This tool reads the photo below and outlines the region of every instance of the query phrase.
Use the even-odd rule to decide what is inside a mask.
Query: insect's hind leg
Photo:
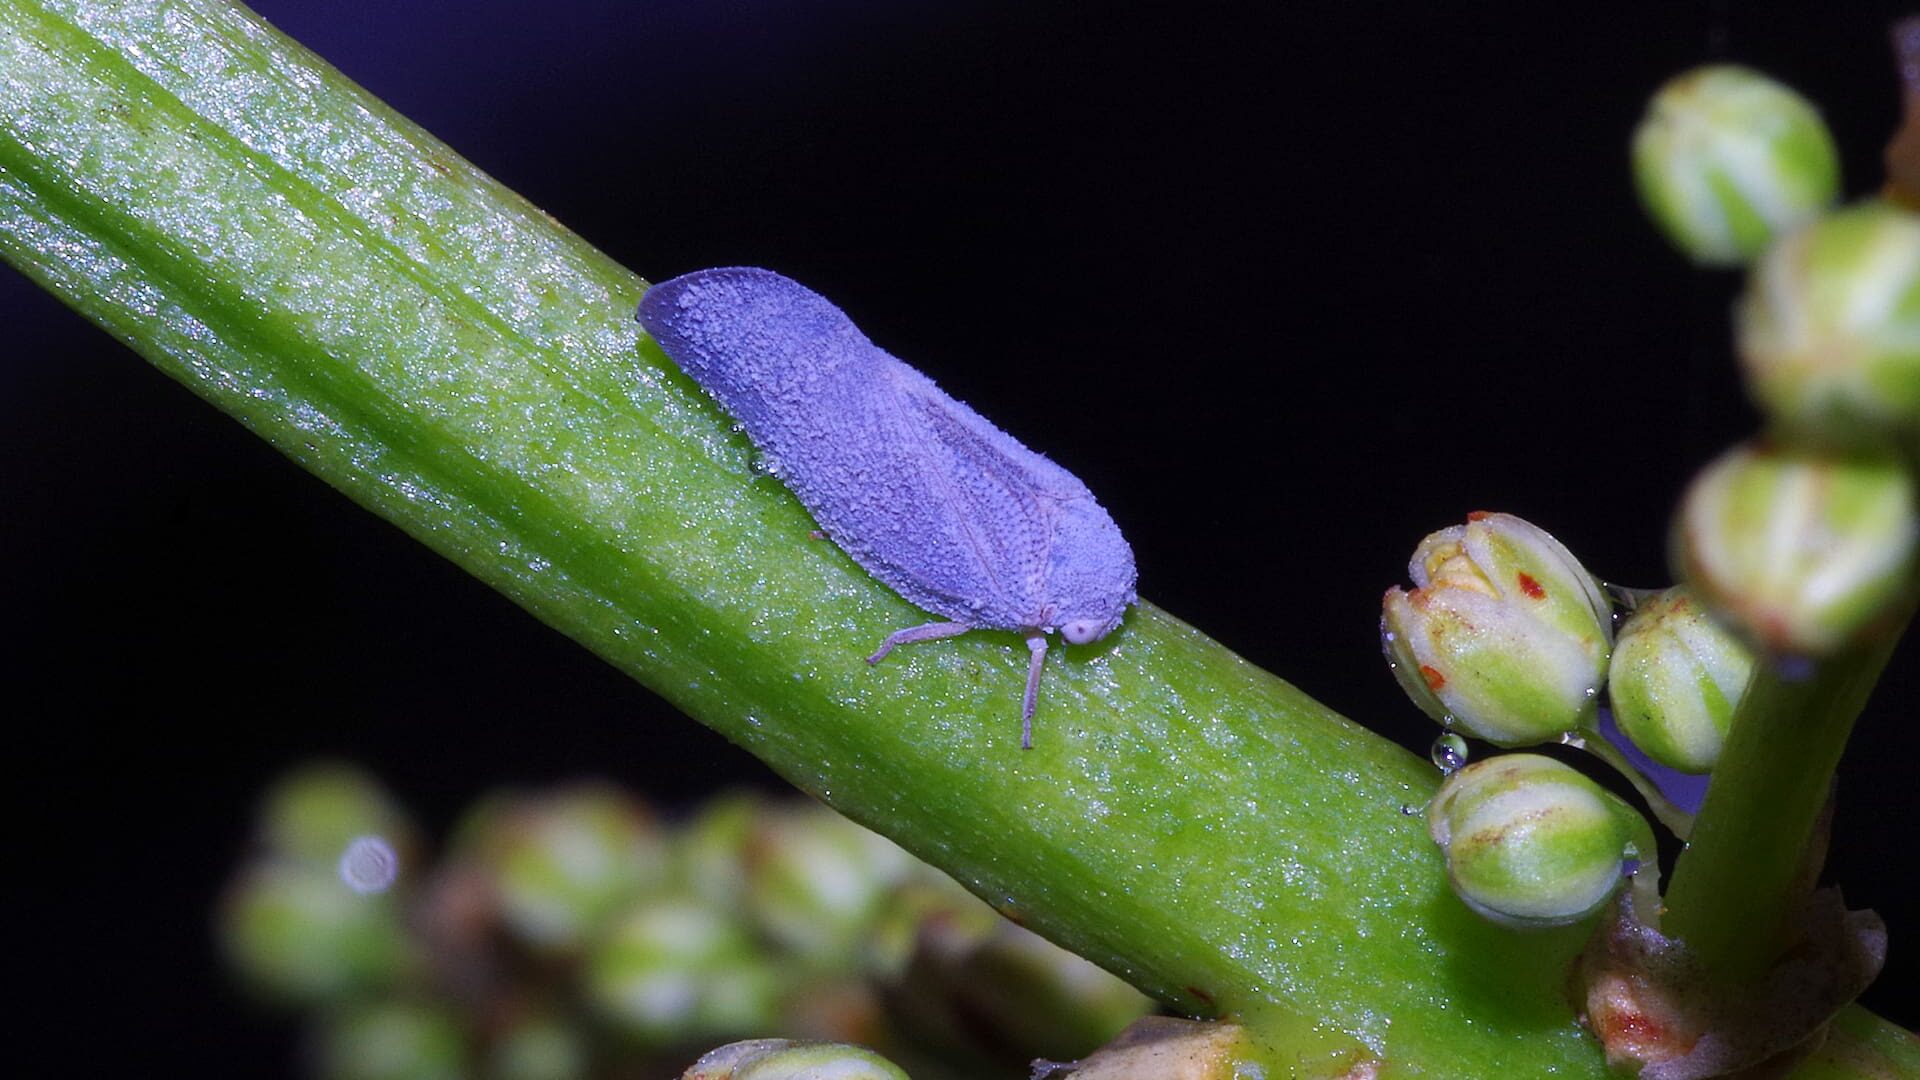
[[[876,664],[891,652],[896,646],[956,636],[975,628],[969,624],[949,621],[932,623],[896,631],[887,637],[876,652],[867,658],[868,664]]]

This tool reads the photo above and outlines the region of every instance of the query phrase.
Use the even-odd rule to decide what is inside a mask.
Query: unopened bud
[[[1449,879],[1457,896],[1470,908],[1496,923],[1521,929],[1551,927],[1577,922],[1599,910],[1622,883],[1625,859],[1653,855],[1632,850],[1646,828],[1631,809],[1575,769],[1540,754],[1510,754],[1471,764],[1448,777],[1427,811],[1430,834],[1445,854]]]
[[[1689,487],[1675,524],[1675,561],[1695,594],[1751,641],[1768,652],[1817,656],[1835,651],[1881,627],[1906,594],[1920,525],[1908,472],[1894,458],[1826,457],[1798,450],[1745,447],[1733,450],[1707,467]]]
[[[1682,585],[1641,603],[1623,627],[1615,642],[1608,683],[1615,723],[1634,744],[1656,762],[1687,773],[1707,773],[1716,762],[1732,718],[1752,673],[1753,655],[1747,647],[1714,620]]]
[[[1737,309],[1737,344],[1752,394],[1773,419],[1795,435],[1839,446],[1873,441],[1909,443],[1920,428],[1920,215],[1876,200],[1836,213],[1790,234],[1758,263],[1747,291]]]
[[[1382,640],[1396,679],[1416,704],[1441,723],[1503,746],[1543,743],[1584,725],[1594,713],[1611,646],[1610,605],[1598,581],[1552,536],[1512,514],[1478,513],[1465,524],[1431,534],[1421,543],[1408,567],[1415,589],[1391,588],[1383,599]]]
[[[906,1073],[883,1057],[862,1047],[841,1043],[814,1043],[775,1039],[759,1039],[726,1045],[706,1054],[683,1074],[682,1080],[854,1080],[908,1080]]]
[[[332,761],[304,766],[278,780],[262,800],[259,816],[260,842],[276,857],[318,864],[333,864],[355,839],[377,835],[401,853],[415,846],[414,829],[406,814],[371,775],[355,766]]]
[[[676,883],[693,895],[729,911],[741,910],[748,886],[747,857],[758,824],[766,814],[778,812],[752,792],[728,792],[707,799],[693,818],[675,831],[671,841]]]
[[[858,942],[882,913],[886,895],[912,873],[914,860],[895,844],[818,805],[802,805],[764,816],[749,848],[747,908],[769,937],[808,963],[838,966],[854,964],[859,958]]]
[[[639,1043],[659,1044],[679,1039],[733,1035],[773,1025],[779,990],[775,969],[744,928],[707,904],[691,900],[659,899],[647,902],[622,917],[590,950],[586,975],[587,993],[598,1012]]]
[[[220,916],[220,934],[229,960],[254,988],[273,998],[300,1004],[324,1003],[393,984],[410,960],[410,951],[391,897],[359,893],[330,867],[283,859],[258,863],[244,870],[228,892]]]
[[[483,863],[491,868],[504,922],[522,939],[543,949],[576,950],[607,920],[666,877],[666,845],[645,809],[615,789],[590,784],[545,796],[515,798],[487,810],[477,838]]]
[[[1740,265],[1764,250],[1777,234],[1816,215],[1834,200],[1838,189],[1838,158],[1834,142],[1818,112],[1795,91],[1757,72],[1730,64],[1699,68],[1671,80],[1656,93],[1633,139],[1633,172],[1644,204],[1673,245],[1698,263],[1717,266]]]

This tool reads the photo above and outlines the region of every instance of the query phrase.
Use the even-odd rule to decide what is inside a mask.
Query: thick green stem
[[[1765,971],[1779,954],[1788,922],[1809,891],[1808,850],[1849,734],[1899,637],[1891,632],[1874,645],[1821,661],[1801,677],[1787,677],[1776,663],[1757,666],[1732,725],[1686,849],[1677,863],[1662,925],[1668,935],[1685,941],[1707,968],[1730,980],[1750,980]]]
[[[874,668],[862,659],[884,634],[924,617],[809,533],[812,523],[779,483],[758,476],[726,419],[637,333],[631,312],[646,285],[237,7],[206,0],[120,4],[0,0],[0,255],[349,496],[405,529],[851,816],[886,833],[1013,915],[1183,1009],[1244,1016],[1269,1076],[1339,1075],[1368,1060],[1385,1076],[1605,1076],[1599,1049],[1575,1026],[1561,983],[1584,928],[1523,937],[1482,923],[1454,900],[1418,812],[1438,783],[1427,763],[1352,724],[1148,604],[1098,647],[1067,649],[1050,671],[1031,753],[1017,749],[1025,652],[1016,636],[983,634],[909,650]]]

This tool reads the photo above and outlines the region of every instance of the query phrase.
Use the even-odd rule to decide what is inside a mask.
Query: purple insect
[[[877,663],[897,646],[986,628],[1024,633],[1031,655],[1022,708],[1022,747],[1031,748],[1031,723],[1049,635],[1057,630],[1071,644],[1091,643],[1116,629],[1135,597],[1135,559],[1115,524],[1079,479],[1011,437],[910,366],[872,344],[834,304],[788,278],[759,268],[724,268],[696,272],[654,285],[640,302],[637,319],[668,356],[736,418],[769,465],[811,512],[828,536],[873,576],[941,620],[893,632],[867,661]]]

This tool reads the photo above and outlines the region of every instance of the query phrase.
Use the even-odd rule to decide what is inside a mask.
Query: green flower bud
[[[908,1080],[906,1072],[868,1049],[843,1043],[810,1043],[776,1039],[756,1039],[720,1047],[706,1054],[683,1074],[682,1080],[872,1080]]]
[[[1513,753],[1469,765],[1448,777],[1428,808],[1429,833],[1445,854],[1449,879],[1457,896],[1470,908],[1493,922],[1520,929],[1550,927],[1576,922],[1598,911],[1622,884],[1624,859],[1637,856],[1636,843],[1648,828],[1631,809],[1575,769],[1545,756]]]
[[[1387,590],[1382,621],[1383,644],[1396,678],[1416,704],[1443,724],[1506,747],[1543,742],[1582,726],[1593,716],[1611,645],[1610,605],[1598,581],[1551,535],[1510,514],[1475,513],[1466,524],[1430,534],[1417,549],[1408,569],[1416,588]]]
[[[1873,439],[1910,439],[1920,427],[1920,215],[1876,200],[1847,209],[1790,234],[1758,263],[1746,293],[1737,308],[1737,341],[1751,393],[1770,417],[1797,434],[1841,445]]]
[[[775,970],[744,928],[707,904],[689,899],[656,899],[627,913],[593,946],[587,959],[586,994],[598,1012],[628,1035],[643,1043],[661,1044],[682,1039],[730,1035],[770,1027],[775,1022],[779,988]]]
[[[1776,234],[1815,216],[1837,196],[1839,158],[1832,138],[1815,108],[1794,91],[1757,72],[1733,65],[1715,65],[1694,70],[1669,81],[1654,96],[1632,142],[1633,172],[1643,203],[1674,246],[1699,264],[1737,266],[1763,251]]]
[[[1615,723],[1652,760],[1687,773],[1704,773],[1714,767],[1734,712],[1752,674],[1753,654],[1712,618],[1682,585],[1642,603],[1623,626],[1614,646],[1608,685]]]
[[[467,1062],[468,1050],[463,1033],[453,1018],[439,1009],[408,1003],[394,1002],[359,1008],[329,1022],[322,1032],[318,1048],[318,1074],[325,1080],[464,1080],[471,1072]]]
[[[415,830],[405,814],[378,782],[360,768],[342,763],[327,762],[305,766],[277,781],[263,799],[259,815],[259,832],[263,845],[276,856],[327,865],[335,863],[353,840],[377,835],[403,854],[417,846]]]
[[[809,804],[763,818],[750,850],[748,908],[762,929],[775,941],[811,963],[843,967],[858,960],[857,944],[882,911],[887,894],[913,871],[915,861],[896,845],[821,806]]]
[[[503,920],[522,939],[541,948],[560,950],[576,949],[604,923],[666,878],[666,845],[645,809],[612,787],[583,786],[542,798],[521,798],[490,809],[478,840],[484,862],[492,868]]]
[[[1825,458],[1798,451],[1744,446],[1722,456],[1695,479],[1683,501],[1675,526],[1675,561],[1694,592],[1752,642],[1769,652],[1805,655],[1828,654],[1871,632],[1889,617],[1906,593],[1920,524],[1907,471],[1894,460],[1867,457]]]
[[[677,830],[672,840],[676,883],[695,896],[731,911],[741,909],[748,886],[747,855],[761,818],[771,812],[758,795],[748,792],[730,792],[708,799],[693,818]]]
[[[219,932],[228,960],[253,987],[271,997],[300,1004],[321,1003],[393,984],[412,959],[392,897],[357,893],[331,866],[280,860],[259,863],[245,870],[229,890],[221,909]]]

